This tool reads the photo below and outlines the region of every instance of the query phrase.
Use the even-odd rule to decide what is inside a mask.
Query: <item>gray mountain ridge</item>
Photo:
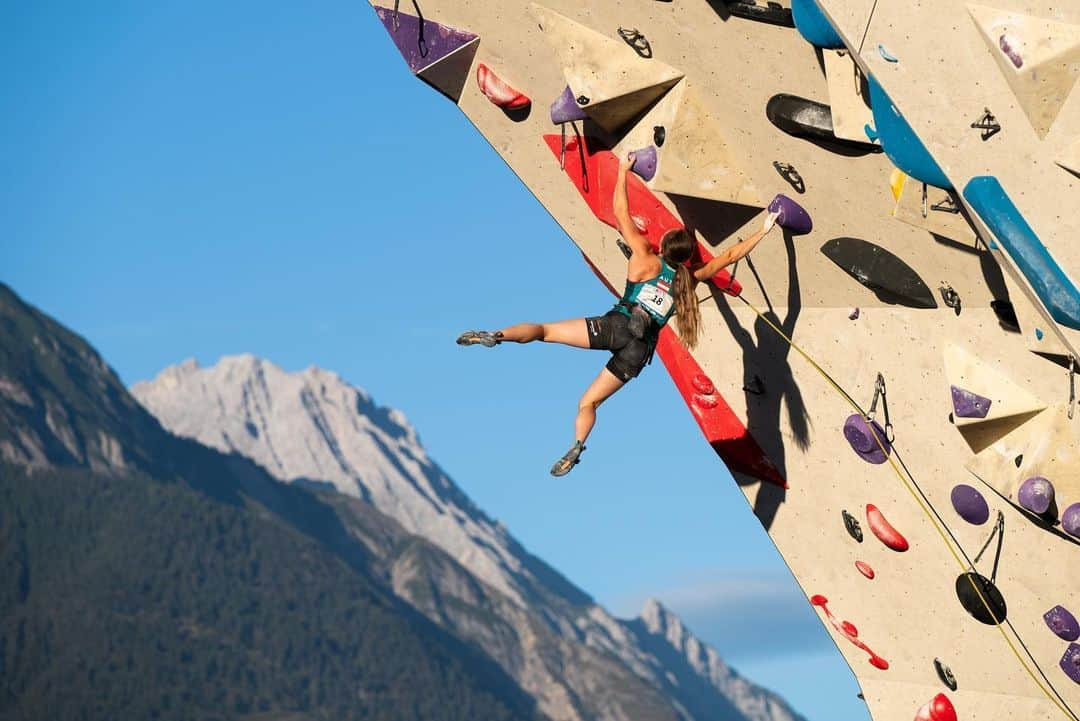
[[[539,710],[554,720],[661,718],[672,712],[685,721],[802,721],[779,696],[753,684],[726,665],[717,652],[698,640],[673,613],[651,599],[638,619],[618,620],[544,562],[528,553],[503,526],[483,513],[426,453],[415,430],[400,411],[378,406],[366,392],[348,384],[336,374],[314,367],[293,374],[251,355],[225,357],[213,367],[201,368],[192,360],[164,370],[152,381],[134,384],[131,392],[168,430],[221,451],[248,457],[280,480],[325,489],[320,495],[339,507],[341,517],[369,518],[353,530],[361,536],[371,521],[367,505],[389,518],[383,539],[362,538],[382,560],[387,582],[402,599],[455,635],[478,645],[537,700]]]

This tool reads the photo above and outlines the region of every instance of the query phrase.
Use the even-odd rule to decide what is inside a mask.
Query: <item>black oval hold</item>
[[[934,667],[940,679],[946,687],[953,691],[957,690],[958,686],[957,682],[950,668],[939,659],[934,658]]]
[[[584,95],[579,95],[576,99],[577,104],[581,106],[586,105],[590,103],[590,98]]]
[[[842,515],[846,530],[857,542],[862,543],[863,541],[863,534],[858,520],[851,514],[845,510],[842,510]]]
[[[975,572],[970,572],[958,576],[955,586],[958,598],[962,606],[973,618],[986,625],[998,625],[1006,620],[1007,614],[1007,606],[1002,594],[990,580]]]
[[[666,129],[662,126],[654,126],[654,143],[658,148],[663,146],[666,138]]]

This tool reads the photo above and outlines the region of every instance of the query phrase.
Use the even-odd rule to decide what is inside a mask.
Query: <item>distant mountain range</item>
[[[60,711],[82,709],[84,718],[371,718],[731,721],[801,721],[781,698],[743,679],[654,600],[631,622],[614,618],[485,515],[430,458],[401,412],[381,407],[333,373],[313,368],[293,374],[250,356],[227,358],[205,370],[189,360],[132,389],[136,402],[92,347],[0,286],[0,547],[0,575],[21,579],[14,592],[0,591],[0,719],[77,717]]]

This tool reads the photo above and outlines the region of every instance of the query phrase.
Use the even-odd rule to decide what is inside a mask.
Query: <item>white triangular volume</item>
[[[732,150],[735,137],[732,130],[722,124],[697,88],[688,80],[683,80],[647,113],[628,134],[617,150],[634,150],[652,143],[655,126],[665,128],[665,139],[658,153],[659,160],[656,174],[648,184],[651,189],[672,194],[751,206],[764,207],[764,203],[748,172],[743,168],[740,155]]]
[[[423,80],[444,94],[455,102],[459,102],[464,88],[471,73],[472,66],[479,46],[480,38],[474,40],[421,70],[416,74]]]
[[[989,50],[1038,136],[1043,139],[1050,129],[1080,76],[1080,26],[970,3],[968,9]]]
[[[609,132],[615,132],[636,118],[683,77],[682,72],[655,59],[641,58],[627,43],[607,36],[540,5],[532,4],[531,9],[556,55],[575,98],[587,100],[579,104],[597,124]]]
[[[958,427],[1000,420],[1005,418],[1032,415],[1046,408],[1046,404],[1021,387],[1001,372],[958,346],[949,346],[945,351],[945,371],[954,412],[954,421]],[[973,394],[986,400],[975,403],[967,394]],[[970,402],[958,401],[958,395],[964,396]]]
[[[981,480],[1011,500],[1016,501],[1018,489],[1024,480],[1036,476],[1047,478],[1054,486],[1060,511],[1072,503],[1080,501],[1080,424],[1068,419],[1068,405],[1059,403],[1040,413],[972,458],[965,467]]]

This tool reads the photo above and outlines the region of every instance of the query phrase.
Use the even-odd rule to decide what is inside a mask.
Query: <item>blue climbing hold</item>
[[[899,63],[899,58],[894,55],[887,50],[884,45],[879,43],[877,47],[880,56],[886,61],[890,63]]]
[[[1044,333],[1041,329],[1037,328],[1036,327],[1035,332],[1035,333],[1037,340],[1041,341],[1044,337]]]
[[[1080,291],[1055,260],[1027,222],[1005,191],[995,176],[978,176],[969,181],[964,190],[964,197],[1004,247],[1055,321],[1070,328],[1080,330]]]
[[[828,49],[841,49],[845,48],[844,42],[818,6],[815,0],[792,0],[792,15],[797,29],[806,41],[817,47]]]
[[[953,187],[938,164],[907,122],[894,106],[890,98],[873,76],[869,76],[868,81],[875,128],[867,131],[868,136],[879,138],[884,151],[896,167],[917,180],[949,191]]]

